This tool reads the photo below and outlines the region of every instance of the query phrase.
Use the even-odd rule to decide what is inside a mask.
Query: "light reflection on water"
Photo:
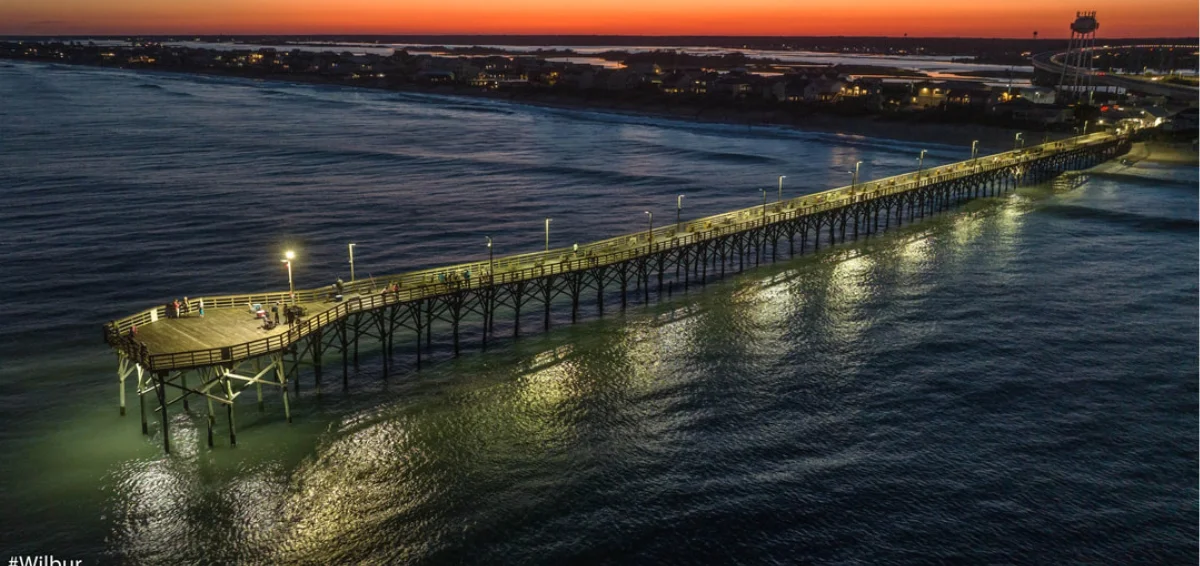
[[[257,260],[285,236],[310,242],[306,277],[324,278],[343,262],[345,236],[377,238],[358,261],[381,269],[482,252],[480,210],[507,248],[539,247],[542,213],[556,205],[565,242],[641,228],[648,201],[668,211],[686,190],[685,216],[753,204],[779,174],[789,173],[785,192],[845,183],[844,164],[864,159],[881,172],[908,168],[919,148],[898,142],[668,123],[444,99],[398,102],[316,88],[269,85],[290,94],[262,104],[262,85],[212,85],[107,72],[33,74],[2,69],[10,128],[30,130],[30,92],[121,93],[187,125],[191,112],[215,122],[184,135],[159,123],[137,123],[141,134],[121,139],[121,105],[93,95],[62,107],[57,162],[33,166],[51,148],[22,145],[1,156],[0,185],[14,187],[27,208],[0,212],[0,242],[46,243],[37,271],[20,249],[0,257],[0,296],[38,296],[38,317],[11,317],[1,365],[5,454],[1,472],[24,487],[0,493],[7,509],[29,510],[3,519],[17,551],[106,555],[114,561],[247,563],[814,562],[874,563],[886,555],[946,561],[1060,563],[1088,554],[1140,556],[1146,539],[1171,563],[1195,558],[1195,485],[1193,444],[1196,384],[1195,167],[1182,172],[1179,184],[1126,190],[1128,179],[1097,179],[1073,192],[1023,191],[838,248],[771,265],[652,304],[536,334],[382,379],[377,352],[368,354],[348,393],[329,385],[317,396],[308,377],[289,426],[276,397],[260,415],[249,398],[238,407],[239,445],[230,449],[220,417],[215,451],[207,449],[203,410],[172,414],[172,456],[163,458],[154,415],[148,440],[139,434],[136,399],[130,417],[116,418],[113,367],[93,331],[98,322],[143,300],[197,284],[197,272],[268,287],[280,275]],[[164,170],[122,168],[121,154],[142,155],[156,133],[203,149],[163,158]],[[74,146],[91,131],[71,129],[78,111],[114,131],[103,145]],[[48,327],[64,346],[86,352],[68,365],[44,353]],[[80,151],[98,152],[82,179],[48,167],[78,159]],[[122,239],[166,251],[129,261]],[[219,206],[228,195],[269,204],[247,210]],[[400,124],[371,125],[378,109],[393,106]],[[311,219],[286,228],[258,222],[266,216]],[[120,92],[130,76],[165,86]],[[100,246],[61,226],[65,218],[88,229]],[[59,208],[63,201],[92,212],[85,223]],[[80,285],[48,289],[28,282],[78,279]],[[140,203],[143,216],[125,214],[111,200]],[[965,156],[970,148],[941,148],[942,160]],[[168,209],[186,226],[160,220]],[[171,174],[165,187],[147,177]],[[359,128],[349,136],[337,118]]]

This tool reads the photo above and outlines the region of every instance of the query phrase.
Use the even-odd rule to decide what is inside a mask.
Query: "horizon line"
[[[1070,35],[1059,37],[983,36],[948,35],[897,36],[893,35],[785,35],[691,34],[618,34],[492,33],[343,33],[332,32],[312,33],[276,33],[242,32],[234,33],[220,32],[196,33],[188,32],[156,33],[50,33],[0,34],[0,38],[120,38],[143,37],[272,37],[450,37],[571,38],[682,38],[773,39],[905,39],[909,40],[930,39],[1020,40],[1025,41],[1048,41],[1069,39]],[[1200,36],[1154,35],[1134,35],[1136,36],[1103,37],[1096,40],[1163,39],[1188,39],[1200,41]]]

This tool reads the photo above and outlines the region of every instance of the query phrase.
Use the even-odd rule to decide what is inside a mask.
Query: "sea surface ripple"
[[[755,205],[783,174],[788,196],[843,185],[859,159],[866,179],[910,170],[922,148],[929,164],[964,159],[968,148],[756,127],[709,125],[449,97],[92,68],[13,64],[0,70],[0,454],[1,547],[11,555],[45,555],[103,563],[465,563],[1194,564],[1197,560],[1197,169],[1173,167],[1153,180],[1099,175],[1070,192],[1034,186],[865,241],[758,269],[653,305],[568,324],[451,359],[382,379],[378,354],[368,354],[346,392],[328,384],[318,396],[307,376],[288,426],[275,391],[262,414],[239,402],[238,447],[230,448],[219,418],[217,448],[206,448],[203,403],[171,412],[173,455],[163,456],[157,423],[142,437],[135,394],[127,417],[117,417],[116,360],[101,342],[101,323],[176,297],[285,288],[279,251],[295,247],[297,286],[319,286],[346,275],[346,244],[353,241],[359,278],[486,256],[485,235],[505,254],[540,250],[547,216],[555,247],[643,229],[646,209],[668,224],[683,193],[685,218]]]

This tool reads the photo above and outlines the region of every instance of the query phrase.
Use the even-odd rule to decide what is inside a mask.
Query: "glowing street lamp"
[[[677,198],[677,226],[676,231],[678,232],[681,227],[681,216],[682,202],[685,195],[680,194]]]
[[[1022,132],[1017,132],[1014,137],[1014,150],[1018,149],[1018,146],[1023,147],[1024,138]]]
[[[920,154],[918,158],[918,170],[916,180],[918,186],[919,186],[920,178],[922,170],[923,164],[923,159],[927,152],[927,150],[921,150]]]
[[[494,260],[493,241],[490,236],[485,236],[487,242],[487,246],[489,254],[489,268],[488,272],[489,276],[489,281],[494,275]]]
[[[759,189],[762,193],[763,200],[762,209],[762,214],[765,224],[766,216],[766,203],[767,205],[766,189]]]
[[[786,177],[786,175],[780,175],[778,178],[778,200],[782,202],[782,185],[783,181]]]
[[[351,283],[355,282],[354,257],[354,249],[355,243],[348,243],[349,255],[349,263],[350,269]]]
[[[643,211],[648,217],[649,226],[648,231],[648,240],[651,245],[653,242],[653,214],[649,211]]]
[[[856,185],[859,174],[860,167],[863,162],[861,160],[856,162],[855,167],[852,173],[853,174],[852,178],[851,191],[853,191]]]
[[[977,161],[979,140],[973,140],[972,144],[971,153],[973,165]]]
[[[285,255],[284,259],[281,259],[281,262],[285,263],[287,267],[289,287],[290,304],[295,304],[295,296],[292,266],[292,261],[295,257],[293,250],[287,250],[284,255]]]
[[[545,220],[545,251],[549,251],[549,246],[550,226],[552,219],[547,217]]]

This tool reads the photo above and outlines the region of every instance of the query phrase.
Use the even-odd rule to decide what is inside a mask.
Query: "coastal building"
[[[808,86],[809,82],[808,78],[801,76],[786,75],[771,81],[764,90],[764,97],[778,102],[801,102],[805,100],[805,90]]]
[[[843,94],[846,84],[842,79],[832,78],[822,76],[809,81],[804,90],[804,100],[811,102],[834,102],[840,99]]]
[[[910,106],[923,109],[940,107],[946,102],[948,89],[943,84],[926,81],[922,81],[917,83],[911,83],[911,99]]]
[[[1067,124],[1074,121],[1074,109],[1064,105],[1046,105],[1036,103],[1024,98],[1017,97],[995,104],[992,108],[992,114],[1016,122],[1034,123],[1042,125]]]
[[[957,108],[975,111],[985,111],[992,105],[999,101],[998,95],[992,87],[979,83],[972,83],[964,81],[954,85],[950,85],[947,89],[945,103],[948,108]]]
[[[723,77],[713,82],[710,86],[710,90],[712,93],[726,96],[734,98],[743,98],[751,91],[752,85],[749,81],[742,77]]]
[[[1056,93],[1055,89],[1035,86],[1023,86],[1016,89],[1020,97],[1035,103],[1040,104],[1052,105],[1056,103]]]
[[[661,86],[663,92],[669,94],[707,94],[708,77],[702,71],[677,71],[663,75]]]

